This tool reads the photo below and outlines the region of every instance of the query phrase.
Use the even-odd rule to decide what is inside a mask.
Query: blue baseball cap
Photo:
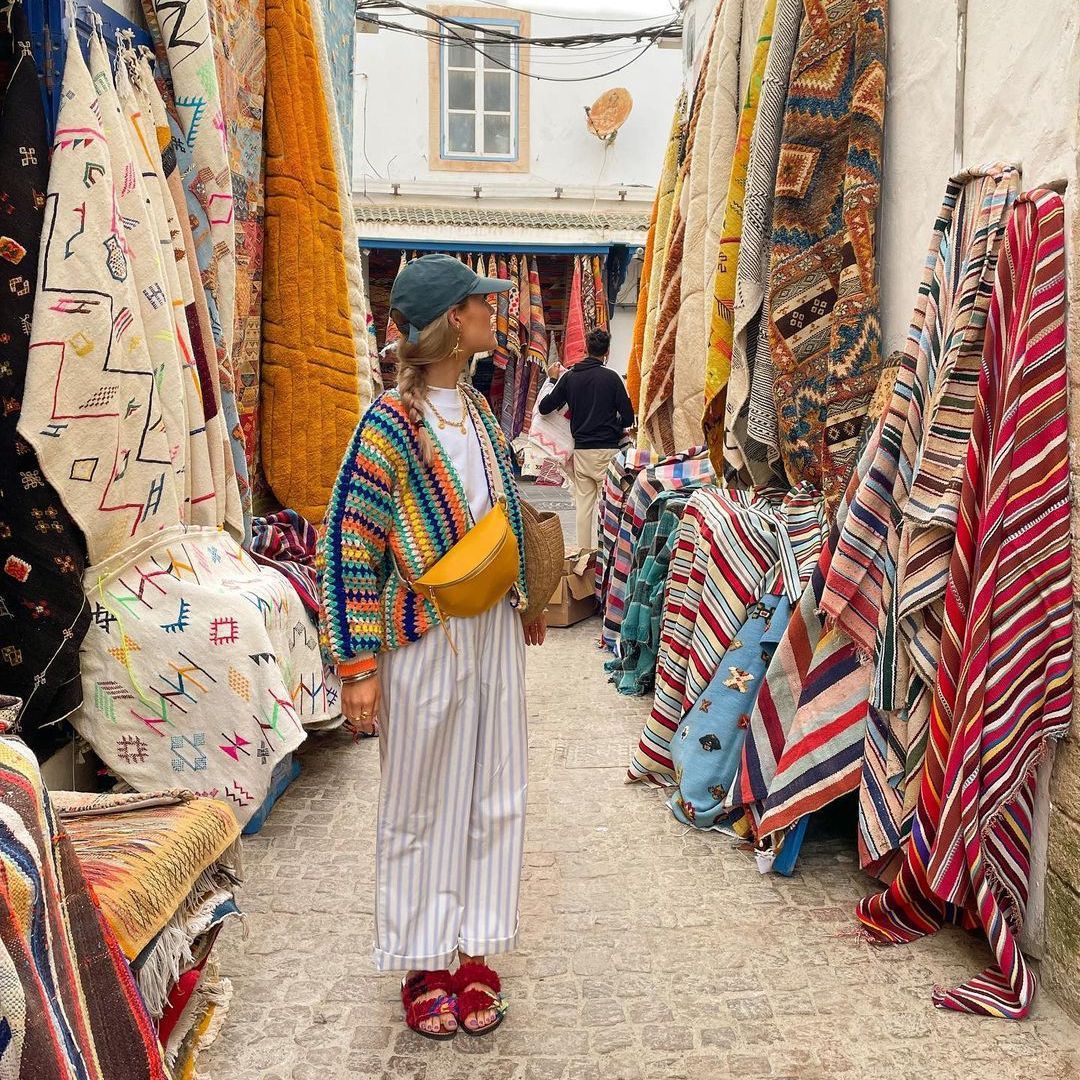
[[[442,315],[472,295],[485,295],[509,290],[512,284],[509,280],[479,276],[464,263],[454,257],[443,254],[430,254],[410,261],[398,274],[393,284],[390,299],[391,314],[399,329],[414,344],[418,341],[420,332]]]

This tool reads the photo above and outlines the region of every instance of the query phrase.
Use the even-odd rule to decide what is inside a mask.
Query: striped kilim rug
[[[634,548],[640,536],[648,508],[660,492],[676,490],[711,482],[713,478],[712,468],[708,458],[702,450],[695,448],[687,455],[665,459],[638,472],[624,499],[609,560],[604,605],[603,643],[610,648],[614,646],[620,635]]]
[[[32,752],[18,739],[4,738],[0,740],[0,975],[0,1074],[39,1080],[167,1080],[156,1034],[116,940],[103,920],[71,843],[57,820]]]
[[[1028,898],[1031,830],[1037,769],[1048,740],[1066,733],[1072,713],[1072,613],[1065,313],[1064,207],[1058,195],[1037,191],[1017,202],[998,263],[961,491],[943,620],[944,627],[927,751],[912,835],[901,871],[887,891],[860,903],[857,914],[872,939],[885,943],[910,942],[961,916],[982,926],[995,956],[994,966],[955,989],[934,991],[935,1005],[957,1011],[1017,1019],[1028,1015],[1036,986],[1017,940]]]
[[[684,512],[670,568],[662,621],[654,706],[630,763],[629,778],[669,786],[675,779],[669,744],[680,722],[711,682],[727,649],[746,620],[750,608],[774,582],[778,564],[792,569],[786,580],[798,581],[802,564],[813,564],[820,550],[824,525],[820,497],[808,485],[801,485],[786,494],[705,487],[694,493]]]
[[[904,842],[910,828],[924,756],[945,592],[958,502],[958,471],[963,463],[997,254],[1010,207],[1018,191],[1019,173],[1008,166],[988,166],[950,179],[932,238],[906,347],[875,453],[854,496],[826,581],[820,608],[874,663],[870,702],[878,711],[866,741],[861,789],[860,834],[864,864],[887,856]]]

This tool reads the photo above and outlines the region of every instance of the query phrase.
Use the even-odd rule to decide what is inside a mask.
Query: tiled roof
[[[645,233],[649,224],[649,214],[646,210],[604,211],[595,212],[575,210],[541,209],[500,209],[481,205],[466,207],[396,203],[377,205],[361,203],[355,209],[357,223],[399,224],[413,226],[504,227],[549,229],[639,230]]]

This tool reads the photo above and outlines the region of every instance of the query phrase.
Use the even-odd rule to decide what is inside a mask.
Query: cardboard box
[[[573,626],[596,613],[595,585],[596,551],[584,551],[569,554],[565,560],[563,575],[545,612],[548,626],[562,628]]]

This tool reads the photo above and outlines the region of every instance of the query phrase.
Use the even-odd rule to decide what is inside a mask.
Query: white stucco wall
[[[432,171],[429,166],[429,131],[428,41],[383,29],[377,35],[357,34],[355,64],[354,191],[381,190],[387,182],[401,182],[403,194],[417,190],[416,185],[469,192],[473,184],[481,184],[487,193],[503,190],[551,194],[556,186],[593,191],[601,197],[615,197],[619,187],[641,187],[638,198],[652,199],[673,107],[683,77],[680,50],[653,48],[621,73],[587,82],[559,83],[529,80],[529,167],[526,173]],[[592,104],[603,90],[621,86],[628,89],[634,101],[632,113],[609,148],[586,129],[584,107]],[[600,73],[623,64],[631,54],[608,55],[613,47],[604,45],[593,53],[570,54],[534,51],[533,71],[560,76]],[[602,19],[569,22],[532,14],[530,27],[533,37],[611,31],[613,24]],[[397,22],[419,25],[427,21],[405,15],[391,17]],[[510,17],[506,10],[492,8],[493,18]],[[592,61],[568,65],[567,61],[591,56]]]
[[[1080,102],[1080,7],[1076,0],[969,0],[962,162],[970,166],[997,159],[1022,163],[1026,188],[1059,178],[1069,181],[1067,204],[1072,215],[1080,202],[1080,183],[1077,179],[1077,118]],[[879,263],[884,349],[903,347],[933,223],[948,178],[954,171],[954,147],[958,0],[893,0],[889,5],[889,70]],[[713,0],[690,0],[700,37],[714,8]]]

